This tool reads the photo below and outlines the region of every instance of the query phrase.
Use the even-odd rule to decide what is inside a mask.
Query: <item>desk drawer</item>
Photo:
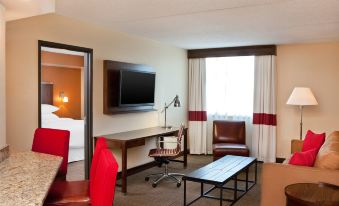
[[[126,142],[127,149],[128,148],[134,147],[141,146],[145,145],[145,139],[137,139],[133,140],[130,140]]]

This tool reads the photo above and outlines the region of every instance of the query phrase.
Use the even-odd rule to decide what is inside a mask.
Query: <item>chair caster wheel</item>
[[[181,183],[177,183],[177,184],[178,189],[181,185]]]
[[[145,181],[149,181],[149,177],[145,177]]]
[[[157,186],[157,184],[153,183],[152,186],[154,188],[158,187]]]

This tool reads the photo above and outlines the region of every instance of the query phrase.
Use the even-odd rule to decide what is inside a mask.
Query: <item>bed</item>
[[[77,161],[84,160],[84,120],[77,120],[69,118],[61,118],[54,114],[53,112],[57,111],[59,108],[52,105],[46,104],[42,104],[41,107],[41,115],[42,119],[41,123],[43,128],[46,128],[61,129],[70,131],[70,135],[69,152],[68,162],[73,162]]]

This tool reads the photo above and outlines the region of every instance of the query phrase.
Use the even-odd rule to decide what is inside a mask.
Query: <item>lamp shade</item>
[[[295,87],[287,102],[288,105],[298,105],[302,106],[309,105],[318,105],[318,103],[313,94],[310,88],[302,87]]]
[[[178,95],[177,94],[174,100],[174,107],[180,107],[181,105]]]

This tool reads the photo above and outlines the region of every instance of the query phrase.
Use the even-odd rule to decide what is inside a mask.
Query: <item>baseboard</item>
[[[281,158],[277,157],[276,159],[276,163],[283,163],[285,160],[285,158]]]
[[[1,162],[6,159],[8,158],[9,154],[9,145],[8,145],[4,146],[4,147],[0,149],[0,162]]]

